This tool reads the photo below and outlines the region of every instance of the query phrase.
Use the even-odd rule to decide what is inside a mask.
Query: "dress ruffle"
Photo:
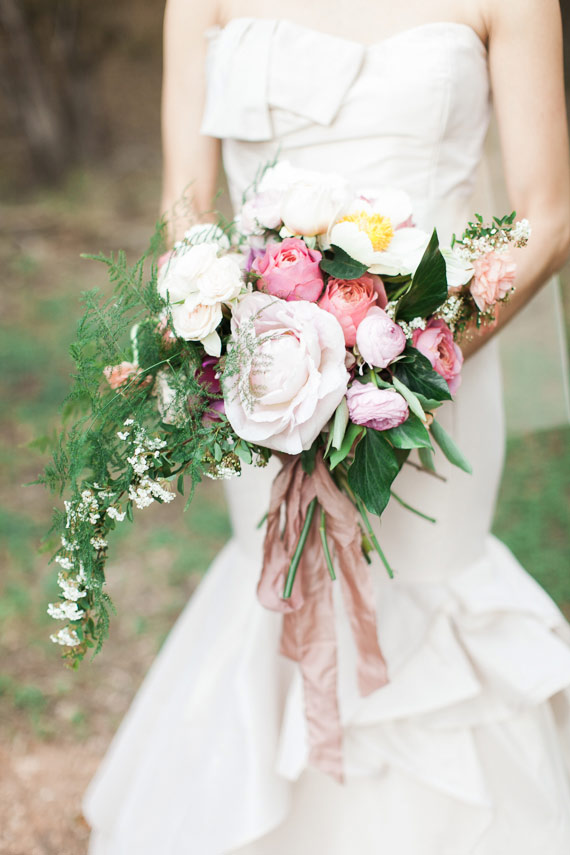
[[[551,848],[556,826],[562,842],[570,833],[570,794],[560,747],[570,740],[570,631],[563,615],[502,544],[490,536],[483,556],[445,581],[412,584],[389,579],[376,567],[379,636],[390,668],[390,684],[365,699],[359,696],[354,678],[354,652],[350,630],[338,601],[339,685],[348,785],[340,795],[333,787],[332,804],[357,797],[362,779],[375,779],[374,789],[382,801],[392,785],[414,809],[414,789],[422,790],[420,813],[433,803],[433,821],[449,813],[462,818],[456,840],[451,832],[439,853],[496,852],[484,847],[485,829],[510,804],[507,787],[516,789],[517,823],[526,826],[521,807],[529,803],[528,832],[537,835],[537,827],[550,827],[549,855],[567,850]],[[223,855],[260,839],[277,827],[274,852],[280,852],[279,828],[305,789],[307,806],[314,795],[316,812],[330,786],[319,774],[306,770],[307,751],[301,681],[296,667],[278,654],[281,616],[264,610],[250,594],[259,568],[232,540],[217,558],[162,649],[85,797],[85,815],[94,828],[90,853],[109,855],[197,852],[201,855]]]

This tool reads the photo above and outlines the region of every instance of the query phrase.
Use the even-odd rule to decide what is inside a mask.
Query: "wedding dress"
[[[278,654],[281,616],[265,610],[256,599],[263,533],[254,527],[266,509],[277,460],[265,470],[249,469],[226,487],[234,535],[212,565],[154,663],[86,795],[83,809],[92,829],[90,855],[322,855],[506,855],[569,855],[570,839],[570,629],[557,607],[490,531],[503,460],[504,440],[501,382],[496,343],[491,341],[466,363],[456,402],[443,408],[442,421],[474,468],[471,477],[438,458],[437,466],[446,483],[405,466],[397,481],[400,497],[437,518],[435,526],[391,502],[376,532],[397,573],[391,581],[379,562],[373,566],[380,642],[389,666],[390,683],[367,698],[360,697],[356,683],[356,652],[339,592],[335,586],[339,656],[339,691],[347,782],[343,787],[308,766],[301,677],[296,666]],[[471,199],[490,111],[486,49],[474,30],[460,23],[419,25],[368,47],[284,21],[239,18],[209,33],[208,86],[202,132],[222,138],[225,169],[235,205],[259,168],[277,154],[297,166],[345,174],[359,188],[403,187],[413,198],[416,223],[447,238],[473,214]]]

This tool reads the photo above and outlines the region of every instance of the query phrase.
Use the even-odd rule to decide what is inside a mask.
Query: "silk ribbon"
[[[338,665],[332,583],[328,571],[319,532],[318,512],[314,517],[300,562],[290,599],[283,599],[284,586],[290,562],[301,532],[309,504],[315,498],[325,513],[327,538],[336,555],[342,591],[358,653],[357,672],[359,691],[365,697],[388,682],[386,664],[378,642],[374,593],[370,570],[362,555],[358,513],[350,500],[335,485],[321,455],[317,455],[315,467],[310,475],[304,471],[299,457],[292,457],[284,463],[272,486],[264,548],[264,563],[257,590],[259,600],[266,607],[284,614],[280,653],[299,663],[303,680],[310,763],[340,782],[344,780],[342,749],[342,730],[337,692]]]

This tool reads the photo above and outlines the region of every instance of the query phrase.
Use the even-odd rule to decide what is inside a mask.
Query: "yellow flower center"
[[[383,251],[388,248],[394,236],[394,232],[391,220],[389,218],[377,213],[369,214],[364,211],[359,211],[344,217],[339,222],[352,222],[362,231],[367,235],[372,244],[374,251]]]

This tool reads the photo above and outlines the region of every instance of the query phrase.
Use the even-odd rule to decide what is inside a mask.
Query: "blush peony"
[[[262,277],[257,287],[271,295],[286,300],[316,301],[322,292],[324,281],[319,265],[322,256],[319,251],[309,249],[303,240],[297,238],[288,238],[279,243],[269,245],[264,254],[253,261],[251,269]]]
[[[308,449],[332,415],[345,394],[349,376],[345,366],[345,346],[343,333],[338,321],[313,303],[302,301],[287,302],[259,291],[241,297],[232,314],[232,330],[226,374],[223,384],[226,415],[238,436],[281,452],[296,454]]]
[[[403,423],[409,416],[408,406],[404,398],[396,391],[389,389],[379,389],[372,383],[363,383],[355,382],[349,388],[346,395],[350,418],[353,423],[381,431],[396,427]]]
[[[356,342],[357,329],[369,310],[377,301],[380,294],[386,300],[384,288],[380,279],[370,274],[366,274],[357,279],[347,280],[329,278],[325,291],[318,303],[320,307],[334,315],[341,325],[347,346],[353,346]]]
[[[359,352],[368,364],[382,369],[386,367],[398,356],[402,353],[406,345],[406,338],[400,326],[391,320],[384,310],[378,307],[372,307],[359,325],[356,336],[356,342]]]
[[[490,308],[498,301],[503,299],[514,286],[516,270],[516,265],[512,260],[508,253],[490,252],[473,262],[474,277],[470,287],[470,291],[479,310],[483,312]]]
[[[454,395],[461,382],[461,369],[463,362],[463,356],[459,346],[455,343],[450,329],[442,319],[431,319],[424,330],[414,330],[412,343],[430,362],[435,371],[441,375],[447,381],[450,393]]]

